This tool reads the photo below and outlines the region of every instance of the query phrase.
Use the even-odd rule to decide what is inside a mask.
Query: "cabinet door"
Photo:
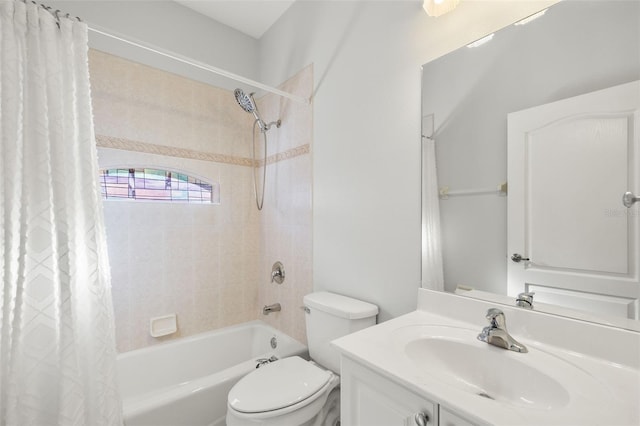
[[[438,424],[436,404],[412,392],[406,388],[343,356],[341,369],[342,373],[341,382],[341,425],[346,426],[419,426],[415,419],[416,414],[421,413],[427,420],[427,425],[434,426]]]
[[[474,426],[474,424],[452,412],[440,405],[439,410],[439,426]]]

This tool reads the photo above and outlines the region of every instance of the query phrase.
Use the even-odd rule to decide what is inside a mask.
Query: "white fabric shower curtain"
[[[103,215],[97,182],[97,156],[92,120],[87,55],[87,26],[77,20],[60,17],[59,24],[53,15],[31,2],[1,0],[0,7],[0,272],[2,279],[0,298],[0,425],[122,425],[116,374],[113,316]]]
[[[435,140],[424,137],[422,144],[422,168],[423,172],[422,181],[422,288],[444,291],[443,266],[443,261],[441,241],[439,199],[437,175],[435,145]]]

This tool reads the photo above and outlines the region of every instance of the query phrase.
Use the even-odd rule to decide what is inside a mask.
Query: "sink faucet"
[[[489,344],[506,349],[522,353],[528,352],[527,348],[509,335],[506,328],[506,321],[504,313],[500,310],[495,308],[492,308],[487,311],[486,317],[490,324],[490,325],[484,328],[478,336],[478,339]]]

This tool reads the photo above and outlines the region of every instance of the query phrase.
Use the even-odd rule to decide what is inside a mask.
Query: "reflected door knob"
[[[631,208],[635,202],[640,202],[640,197],[631,192],[627,192],[623,195],[622,199],[624,207]]]
[[[417,412],[419,413],[416,413],[414,418],[415,422],[416,425],[421,426],[427,426],[429,419],[428,415],[427,414],[422,412]]]
[[[530,261],[530,259],[529,258],[525,258],[521,255],[517,253],[515,253],[511,256],[511,260],[516,263],[518,263],[522,261]]]

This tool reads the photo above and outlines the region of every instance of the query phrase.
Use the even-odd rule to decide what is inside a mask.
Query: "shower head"
[[[253,99],[253,93],[248,95],[244,93],[244,91],[238,88],[233,92],[238,103],[245,111],[249,113],[253,113],[257,110],[256,105]]]
[[[258,111],[257,106],[253,97],[253,93],[245,94],[243,90],[236,88],[234,93],[236,100],[242,109],[247,112],[253,114],[257,122],[261,132],[265,132],[269,128],[261,118]]]
[[[236,100],[242,109],[247,112],[253,114],[259,127],[261,132],[264,133],[274,124],[279,128],[281,123],[280,120],[266,124],[262,119],[259,113],[257,106],[253,97],[253,93],[246,95],[242,89],[236,88],[234,93]]]
[[[234,95],[237,102],[244,111],[253,114],[255,118],[253,125],[252,137],[253,145],[253,159],[256,163],[256,137],[255,128],[257,124],[264,140],[264,158],[263,163],[262,192],[261,197],[259,197],[256,171],[258,167],[253,167],[254,183],[254,190],[256,198],[256,203],[258,210],[262,210],[264,199],[264,193],[266,177],[267,161],[267,132],[274,123],[278,129],[281,124],[281,119],[267,124],[260,117],[257,106],[253,97],[253,93],[245,94],[243,90],[239,88],[235,88]]]

